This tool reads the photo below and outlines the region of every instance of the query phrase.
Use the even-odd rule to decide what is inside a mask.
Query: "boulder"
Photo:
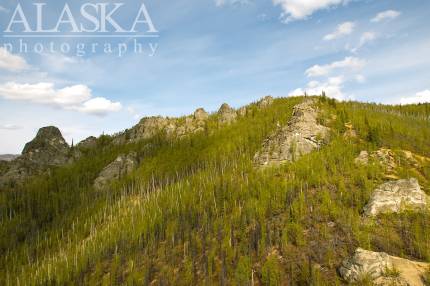
[[[376,279],[383,276],[387,269],[392,269],[393,267],[388,254],[369,251],[359,248],[355,252],[353,256],[344,260],[339,268],[339,272],[342,278],[347,281],[352,283],[361,281],[365,278],[368,277],[372,279]]]
[[[308,99],[294,107],[292,117],[286,126],[280,128],[265,140],[263,144],[262,150],[255,155],[254,160],[255,164],[260,166],[277,165],[289,161],[295,161],[301,156],[319,148],[328,140],[329,134],[329,129],[319,124],[317,120],[318,112],[313,106],[315,102],[313,99]]]
[[[138,164],[137,154],[134,151],[126,155],[120,155],[112,162],[103,169],[95,180],[94,183],[94,188],[98,190],[102,190],[113,181],[121,178],[130,173],[137,168]]]
[[[427,270],[430,264],[421,262],[414,261],[392,256],[382,252],[373,252],[358,248],[355,252],[353,256],[344,260],[339,268],[339,273],[344,280],[350,283],[359,283],[365,278],[370,278],[375,285],[422,286],[424,285],[422,278],[424,274]],[[396,275],[389,275],[393,270],[399,273]]]
[[[376,216],[382,213],[398,213],[407,210],[426,210],[429,199],[427,195],[422,191],[418,182],[416,179],[412,178],[413,179],[392,181],[380,185],[372,194],[369,202],[364,209],[364,214],[367,216]]]
[[[218,111],[218,116],[219,123],[224,124],[229,124],[235,121],[237,117],[237,112],[226,103],[224,103],[224,105],[223,103]]]

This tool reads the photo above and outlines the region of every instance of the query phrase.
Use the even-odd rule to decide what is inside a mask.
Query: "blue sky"
[[[132,52],[133,38],[24,38],[30,50],[37,42],[47,46],[51,41],[57,48],[39,53],[18,51],[18,38],[5,38],[5,31],[19,2],[30,25],[36,26],[34,1],[0,0],[0,153],[20,153],[25,143],[33,138],[40,127],[54,124],[61,129],[68,142],[81,140],[88,136],[117,132],[136,124],[141,117],[154,115],[175,116],[189,114],[199,107],[215,112],[224,101],[236,108],[269,94],[276,96],[291,96],[305,92],[318,93],[325,90],[328,95],[342,100],[349,99],[393,104],[430,101],[430,1],[376,0],[210,0],[144,1],[159,38],[138,38],[143,48],[142,55]],[[78,10],[85,3],[118,3],[122,1],[60,1],[48,0],[43,8],[43,24],[47,29],[56,23],[67,2],[77,23],[83,19]],[[133,21],[142,1],[126,1],[114,18],[122,26],[129,26]],[[77,44],[85,44],[89,47],[92,43],[111,44],[113,52],[109,55],[100,50],[79,55],[74,50]],[[129,46],[127,52],[119,57],[117,45],[125,41]],[[71,48],[70,52],[62,53],[58,47],[66,42]],[[61,26],[63,34],[68,34],[70,26]],[[18,32],[24,26],[16,24],[13,31]],[[139,30],[144,33],[147,27],[143,23]],[[7,50],[6,44],[11,44],[14,50]]]

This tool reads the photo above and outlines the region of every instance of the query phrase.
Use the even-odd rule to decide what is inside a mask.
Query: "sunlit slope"
[[[251,104],[246,116],[229,125],[219,125],[216,114],[210,116],[206,131],[179,140],[169,139],[162,134],[140,142],[121,146],[110,144],[111,138],[103,137],[98,140],[98,149],[90,152],[75,164],[55,170],[51,175],[35,179],[21,189],[1,194],[1,239],[0,284],[5,285],[227,285],[297,285],[342,285],[336,270],[342,260],[358,246],[418,260],[430,261],[430,213],[409,213],[379,216],[376,224],[363,223],[362,212],[373,189],[386,180],[386,171],[379,164],[366,166],[354,164],[354,160],[362,150],[376,150],[381,147],[409,151],[430,158],[430,130],[428,105],[401,107],[381,106],[357,103],[339,103],[323,98],[318,100],[320,123],[331,128],[330,142],[319,150],[304,156],[297,161],[277,167],[260,170],[253,165],[253,158],[267,137],[291,118],[292,108],[304,98],[275,99],[273,104],[263,109]],[[91,187],[98,173],[119,154],[136,150],[141,162],[139,168],[104,191],[96,191]],[[425,192],[430,193],[430,163],[413,166],[400,158],[395,171],[396,176],[417,178]],[[345,136],[350,129],[354,130],[355,136]]]

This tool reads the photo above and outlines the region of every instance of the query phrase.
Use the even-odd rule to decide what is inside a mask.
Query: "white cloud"
[[[328,34],[324,36],[324,40],[327,41],[334,40],[339,38],[343,36],[351,34],[354,30],[355,26],[355,23],[351,22],[345,22],[343,23],[338,25],[336,29],[333,33]]]
[[[430,90],[426,90],[419,92],[414,96],[401,98],[400,103],[403,105],[409,104],[426,103],[430,103]]]
[[[377,14],[374,18],[371,19],[371,22],[380,22],[386,20],[391,20],[396,18],[402,14],[398,11],[394,10],[387,10],[382,12],[381,12]]]
[[[0,69],[4,69],[10,71],[16,72],[28,69],[30,67],[29,66],[25,60],[25,59],[19,56],[12,54],[6,49],[2,47],[0,47]]]
[[[22,126],[15,125],[13,124],[0,124],[0,129],[3,130],[15,130],[22,129]]]
[[[50,83],[25,84],[21,84],[13,82],[10,82],[0,85],[0,97],[10,100],[26,101],[29,102],[49,105],[68,110],[74,110],[85,113],[101,116],[105,115],[110,112],[120,111],[122,105],[118,102],[112,102],[107,99],[98,97],[96,98],[92,98],[91,90],[86,85],[78,85],[70,86],[60,89],[55,89],[54,84]]]
[[[326,76],[330,74],[335,70],[343,69],[349,71],[356,71],[362,69],[365,65],[365,61],[361,59],[354,57],[347,57],[341,61],[337,61],[330,64],[324,65],[315,65],[310,68],[306,70],[305,74],[309,77],[315,77]]]
[[[85,102],[80,106],[76,108],[79,111],[90,114],[96,115],[103,116],[110,112],[115,112],[120,111],[122,107],[121,103],[117,102],[113,102],[105,98],[101,97],[96,97]]]
[[[315,12],[319,10],[337,6],[341,4],[345,4],[349,2],[348,0],[272,0],[275,5],[280,5],[283,10],[282,18],[287,22],[298,20],[306,19],[307,17],[311,15]]]
[[[289,93],[289,96],[301,96],[306,93],[309,95],[321,95],[323,90],[327,96],[331,98],[334,98],[338,100],[345,100],[346,97],[342,91],[344,81],[343,77],[334,77],[328,78],[327,82],[312,81],[308,83],[306,89],[299,88],[294,90]]]

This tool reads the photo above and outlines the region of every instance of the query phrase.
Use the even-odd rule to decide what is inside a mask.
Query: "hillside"
[[[430,285],[430,271],[427,267],[430,260],[430,104],[393,106],[354,102],[340,102],[324,97],[295,97],[274,99],[268,97],[235,111],[224,104],[217,113],[208,114],[203,110],[197,110],[193,115],[180,118],[145,118],[137,125],[119,134],[88,139],[75,146],[67,146],[55,129],[54,141],[39,141],[38,152],[28,153],[0,168],[0,176],[12,170],[27,170],[29,154],[36,153],[47,160],[37,172],[24,172],[27,176],[17,184],[5,183],[0,191],[0,285],[346,285],[350,282],[359,285],[402,283],[415,279],[415,285]],[[405,277],[402,267],[407,264],[418,268],[416,277]],[[360,258],[372,264],[368,273],[354,266]],[[42,151],[51,150],[47,158]],[[375,260],[379,270],[374,272]]]

